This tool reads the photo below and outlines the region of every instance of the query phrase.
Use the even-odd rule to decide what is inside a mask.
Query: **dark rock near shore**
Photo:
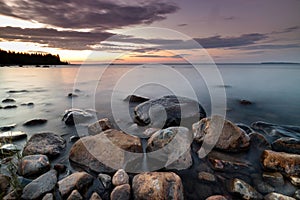
[[[244,99],[242,99],[238,102],[242,105],[252,105],[253,103],[251,101]]]
[[[282,152],[277,152],[269,150],[265,150],[262,155],[262,163],[265,169],[272,170],[282,172],[289,175],[295,175],[300,174],[300,155],[294,154],[290,154]]]
[[[34,103],[32,102],[28,102],[30,103],[25,103],[19,104],[22,106],[34,106]]]
[[[122,169],[119,169],[114,175],[112,179],[112,182],[114,186],[120,186],[118,185],[128,184],[129,182],[129,177],[127,173]]]
[[[9,142],[20,139],[26,138],[27,136],[27,134],[23,132],[19,131],[10,131],[6,132],[0,133],[0,142],[5,142],[3,141]]]
[[[164,128],[174,126],[190,126],[194,122],[206,117],[206,113],[201,105],[196,101],[183,97],[177,97],[173,95],[168,95],[170,96],[166,96],[156,99],[152,99],[143,103],[142,103],[135,107],[134,112],[134,121],[140,125],[145,126],[150,124],[154,127]]]
[[[231,181],[229,191],[230,189],[230,193],[231,192],[238,195],[244,199],[250,200],[251,199],[263,199],[263,196],[259,193],[250,185],[244,181],[236,178],[232,180]]]
[[[162,200],[170,198],[178,200],[182,200],[184,199],[183,194],[183,188],[181,180],[179,176],[172,172],[150,172],[146,173],[142,173],[135,176],[134,175],[132,186],[133,193],[134,199],[151,199]]]
[[[31,155],[23,157],[21,160],[20,159],[18,170],[18,174],[27,178],[35,178],[42,174],[46,172],[50,169],[50,163],[47,156],[43,155]]]
[[[102,132],[103,131],[110,129],[113,127],[111,122],[110,122],[108,118],[104,118],[102,119],[101,119],[94,123],[89,125],[88,128],[88,130],[89,134],[94,135]]]
[[[63,179],[58,182],[59,191],[62,197],[67,197],[72,191],[76,189],[81,192],[81,191],[85,191],[92,183],[93,181],[93,177],[87,173],[85,172],[75,172],[75,173],[70,175]]]
[[[58,156],[65,147],[65,140],[60,136],[53,133],[49,133],[45,132],[47,133],[38,133],[34,135],[30,138],[26,144],[26,145],[23,150],[23,155],[27,155],[40,154],[46,155],[50,158],[57,156]]]
[[[34,126],[41,125],[47,123],[47,119],[32,119],[27,121],[22,125],[25,126]]]
[[[271,185],[275,187],[279,187],[283,185],[284,185],[284,179],[281,173],[277,172],[264,172],[262,175],[264,180]]]
[[[123,100],[126,101],[127,101],[131,103],[142,103],[149,100],[151,98],[135,95],[129,95]]]
[[[75,93],[68,93],[67,97],[68,96],[70,98],[78,97],[79,96]]]
[[[273,192],[274,193],[271,193],[265,196],[264,199],[267,200],[297,200],[295,199],[292,197],[291,197],[281,194]]]
[[[124,185],[120,185],[114,188],[110,196],[110,199],[113,200],[130,200],[130,196],[131,192],[130,185],[128,184],[122,184]]]
[[[16,102],[15,99],[9,98],[5,99],[4,100],[3,98],[2,103],[15,103]]]
[[[0,126],[0,131],[9,131],[15,128],[16,124],[7,124],[9,125],[4,125]]]
[[[22,199],[32,199],[32,200],[41,198],[43,195],[53,190],[57,182],[57,172],[54,170],[50,170],[50,171],[40,176],[27,185],[23,190]]]
[[[93,116],[92,114],[80,109],[68,109],[70,110],[66,110],[65,112],[62,120],[64,121],[66,125],[74,125],[76,123],[81,123],[86,121],[92,118]]]
[[[8,106],[4,106],[3,109],[13,109],[17,108],[17,105],[6,105]]]
[[[272,149],[276,151],[281,151],[289,153],[300,154],[300,140],[295,138],[293,138],[283,137],[278,139],[272,143]]]

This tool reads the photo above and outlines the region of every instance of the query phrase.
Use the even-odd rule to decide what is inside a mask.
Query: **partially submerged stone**
[[[33,119],[29,120],[25,122],[24,122],[23,126],[33,126],[42,125],[46,123],[47,123],[47,119]]]
[[[90,113],[86,111],[79,109],[68,109],[70,110],[66,110],[62,119],[65,123],[67,125],[74,125],[76,123],[82,123],[87,121],[94,117],[93,116],[91,113]]]
[[[19,163],[18,172],[19,175],[29,178],[36,177],[44,173],[50,169],[50,163],[47,156],[43,155],[30,155],[22,158]]]
[[[102,132],[103,131],[107,130],[112,128],[112,125],[108,118],[104,118],[99,120],[98,121],[93,123],[88,126],[88,130],[89,134],[94,135]]]
[[[0,127],[0,131],[10,131],[10,130],[15,128],[16,126],[15,122],[14,124],[1,125]]]
[[[24,132],[20,131],[6,131],[8,132],[4,132],[0,133],[0,142],[5,142],[3,141],[9,142],[20,139],[26,138],[27,136],[28,135]]]
[[[134,95],[129,95],[123,100],[126,101],[127,101],[131,103],[142,103],[149,100],[150,98],[142,96],[136,95],[132,94]]]

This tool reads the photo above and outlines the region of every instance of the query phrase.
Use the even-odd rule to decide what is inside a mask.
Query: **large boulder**
[[[189,168],[192,164],[192,159],[190,150],[190,146],[192,142],[193,138],[192,134],[187,128],[183,127],[170,127],[165,129],[159,130],[152,135],[148,140],[147,147],[147,152],[155,152],[147,155],[151,165],[151,158],[158,160],[165,164],[163,167],[170,169],[175,169],[180,170]]]
[[[124,132],[112,129],[109,129],[99,134],[92,136],[87,136],[82,138],[75,143],[72,147],[70,151],[69,158],[71,161],[81,165],[99,173],[102,172],[106,172],[110,173],[116,171],[115,169],[123,168],[123,165],[128,161],[125,157],[126,151],[130,152],[139,153],[143,152],[141,143],[139,138],[124,133]]]
[[[50,164],[47,156],[43,155],[30,155],[24,157],[20,160],[18,170],[18,174],[27,178],[34,178],[44,173],[50,169]]]
[[[44,133],[38,133],[34,135],[30,138],[26,144],[26,145],[23,150],[23,155],[27,155],[40,154],[46,155],[51,158],[52,157],[58,156],[65,147],[65,140],[60,136],[53,133],[50,133],[46,132]]]
[[[189,99],[185,97],[177,97],[173,95],[165,96],[159,98],[150,100],[140,104],[134,108],[134,118],[135,122],[142,126],[149,125],[153,127],[164,128],[172,126],[188,126],[202,118],[206,117],[206,113],[201,105],[196,101]]]
[[[290,154],[282,152],[277,152],[269,150],[265,150],[262,155],[262,163],[265,169],[272,170],[282,172],[289,175],[296,175],[300,174],[300,155],[294,154]]]
[[[172,172],[146,172],[148,173],[143,173],[136,175],[133,179],[132,187],[134,199],[144,200],[151,199],[162,200],[167,199],[182,200],[184,199],[183,192],[183,186],[181,180],[179,176]]]
[[[217,149],[230,152],[237,152],[243,150],[248,149],[250,145],[250,139],[248,135],[241,129],[230,121],[226,120],[221,116],[216,115],[209,118],[205,118],[196,123],[193,124],[194,140],[199,143],[205,142],[204,148],[206,145],[211,146]]]

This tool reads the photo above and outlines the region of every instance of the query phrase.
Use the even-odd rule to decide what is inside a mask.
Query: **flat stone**
[[[112,184],[112,179],[110,175],[104,174],[100,174],[99,173],[98,178],[104,187],[106,189],[110,189]]]
[[[24,122],[23,126],[35,126],[42,125],[46,123],[47,123],[47,119],[33,119],[29,120],[25,122]]]
[[[57,172],[54,170],[50,170],[50,171],[40,176],[27,185],[25,187],[23,190],[22,199],[35,199],[42,198],[44,194],[45,194],[53,190],[57,182]]]
[[[122,185],[124,184],[128,184],[129,182],[129,177],[127,173],[122,169],[119,169],[114,175],[112,179],[112,182],[114,186]]]
[[[130,200],[130,193],[131,195],[130,185],[128,184],[124,184],[122,185],[116,186],[113,190],[110,196],[110,199],[113,200]]]
[[[13,109],[17,108],[17,105],[8,105],[1,108],[5,109]]]
[[[53,133],[49,133],[45,132],[46,133],[38,133],[34,135],[30,138],[26,144],[26,145],[23,150],[23,155],[41,154],[46,155],[50,158],[58,156],[62,151],[65,147],[65,140],[60,136]]]
[[[89,200],[102,200],[102,199],[95,191],[90,198]]]
[[[183,192],[183,186],[181,180],[179,176],[172,172],[145,172],[147,173],[142,173],[135,176],[134,176],[132,184],[132,188],[133,194],[134,199],[153,199],[157,200],[172,199],[182,200],[184,199]]]
[[[272,192],[274,193],[271,193],[265,196],[264,199],[267,200],[296,200],[295,198],[287,196],[282,194],[276,193]]]
[[[108,118],[104,118],[94,123],[89,125],[88,127],[88,131],[90,135],[94,135],[102,132],[103,131],[110,129],[113,127],[111,123]]]
[[[77,189],[78,191],[82,191],[87,189],[87,187],[91,185],[93,181],[93,177],[87,173],[85,172],[75,172],[75,173],[70,175],[63,179],[58,182],[59,191],[62,197],[67,197],[73,190]]]
[[[6,131],[8,132],[4,132],[0,133],[0,142],[1,142],[8,141],[6,142],[17,140],[22,139],[27,137],[27,134],[21,131]]]
[[[81,195],[77,190],[73,190],[69,197],[68,196],[67,200],[82,200],[83,199]]]
[[[6,125],[1,125],[0,127],[0,131],[9,131],[15,128],[16,126],[16,124],[10,124]]]
[[[230,192],[235,193],[233,194],[238,194],[240,196],[244,199],[250,200],[251,199],[263,199],[262,195],[259,193],[251,186],[242,180],[236,178],[232,180],[231,179],[230,188]]]
[[[50,169],[50,164],[47,156],[43,155],[31,155],[23,157],[21,160],[20,159],[18,170],[18,174],[27,178],[35,178],[42,174],[46,172]]]
[[[293,138],[283,137],[278,139],[272,143],[272,149],[276,151],[283,152],[291,153],[296,154],[300,154],[300,140],[295,138]]]

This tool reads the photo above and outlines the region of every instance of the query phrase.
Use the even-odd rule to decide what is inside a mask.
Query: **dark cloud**
[[[274,31],[270,34],[278,34],[289,33],[297,31],[300,29],[300,26],[292,26],[294,27],[289,27],[279,31]]]
[[[225,17],[222,19],[227,20],[235,20],[237,18],[233,16],[229,16],[231,17]]]
[[[62,0],[64,1],[54,0],[5,0],[0,3],[0,14],[16,17],[27,20],[34,20],[38,22],[64,28],[101,28],[106,30],[109,29],[118,28],[131,25],[150,23],[160,20],[165,19],[167,14],[177,12],[178,8],[175,4],[159,1],[149,1],[146,3],[142,3],[139,5],[135,4],[118,4],[117,1],[99,0]]]
[[[182,27],[189,25],[185,23],[182,24],[178,24],[177,26]]]
[[[300,44],[261,44],[259,45],[253,45],[245,47],[238,48],[238,49],[245,50],[264,50],[281,49],[291,49],[300,48]]]
[[[129,57],[133,57],[146,58],[182,58],[183,55],[178,55],[166,56],[162,55],[150,54],[145,54],[143,55],[133,55]]]

